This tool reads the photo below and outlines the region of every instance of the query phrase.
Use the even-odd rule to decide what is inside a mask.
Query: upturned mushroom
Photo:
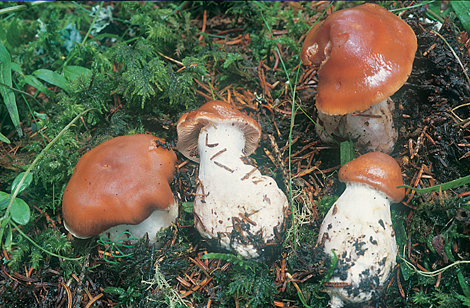
[[[326,291],[331,295],[330,304],[332,308],[342,307],[346,303],[358,303],[370,300],[378,293],[396,264],[397,246],[389,207],[391,202],[398,203],[404,198],[405,192],[404,188],[397,188],[403,181],[400,168],[396,161],[387,154],[379,152],[369,152],[343,165],[339,171],[339,180],[346,183],[346,189],[326,215],[321,225],[317,245],[323,245],[324,253],[330,253],[334,251],[337,257],[337,264],[332,276],[326,284]]]
[[[392,151],[398,135],[393,123],[394,104],[386,99],[402,87],[410,75],[417,46],[417,39],[411,27],[398,17],[377,4],[367,3],[356,7],[335,12],[312,28],[306,37],[300,54],[304,65],[319,65],[316,104],[318,110],[317,131],[321,139],[326,142],[331,140],[328,134],[344,138],[350,135],[353,139],[357,139],[356,146],[361,149],[388,153]]]
[[[140,134],[117,137],[100,144],[82,156],[76,166],[63,195],[62,208],[65,228],[73,235],[78,238],[88,238],[99,234],[108,236],[112,240],[125,231],[129,231],[137,238],[142,238],[147,232],[151,242],[155,242],[157,232],[162,228],[170,226],[175,220],[178,214],[178,205],[172,194],[170,187],[175,169],[176,155],[162,139],[149,135]]]
[[[285,212],[287,208],[287,198],[272,178],[262,175],[258,169],[248,163],[248,156],[256,149],[261,133],[261,128],[255,120],[239,111],[233,106],[222,101],[212,101],[201,106],[198,110],[183,114],[179,120],[177,126],[178,138],[177,147],[180,152],[193,161],[200,162],[197,189],[194,204],[194,217],[195,226],[201,235],[205,238],[228,250],[235,251],[245,258],[255,258],[261,256],[267,245],[279,243],[279,238],[275,235],[280,233],[284,220]]]

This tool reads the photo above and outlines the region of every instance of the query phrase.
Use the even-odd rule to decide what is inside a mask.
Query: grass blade
[[[8,144],[10,144],[10,141],[7,137],[0,133],[0,141],[4,142]]]
[[[34,87],[41,92],[49,96],[54,94],[53,92],[48,89],[35,77],[31,75],[25,75],[24,78],[25,82],[30,85]]]
[[[20,124],[20,120],[16,103],[16,98],[13,91],[5,87],[0,87],[0,93],[8,110],[11,120],[17,131],[20,138],[23,134]],[[11,68],[11,58],[9,53],[7,49],[0,43],[0,82],[12,87]]]
[[[420,189],[407,185],[401,185],[396,188],[404,187],[415,191],[421,194],[426,193],[437,192],[450,189],[459,187],[470,183],[470,175],[464,177],[444,183],[425,188]]]

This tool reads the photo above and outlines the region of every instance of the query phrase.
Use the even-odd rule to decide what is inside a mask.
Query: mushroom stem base
[[[170,226],[176,219],[178,215],[178,203],[176,200],[174,204],[169,207],[168,210],[157,210],[152,213],[149,217],[139,224],[135,225],[121,225],[113,227],[104,232],[99,235],[101,236],[105,236],[109,238],[113,241],[123,232],[128,231],[137,239],[143,238],[147,232],[150,243],[156,243],[156,234],[161,230]]]
[[[176,200],[174,204],[169,207],[168,210],[157,210],[152,213],[149,217],[139,224],[135,225],[130,225],[126,224],[113,227],[99,234],[99,236],[103,236],[108,237],[111,241],[115,241],[118,236],[122,233],[126,231],[130,232],[137,239],[143,238],[147,232],[151,243],[156,243],[156,234],[161,230],[170,226],[176,219],[178,215],[178,203]],[[82,239],[86,239],[91,237],[81,237],[77,236],[71,232],[75,237]],[[64,223],[65,228],[70,232],[69,228],[65,222]]]
[[[318,114],[316,131],[322,141],[328,143],[333,141],[328,134],[338,137],[342,139],[347,139],[348,135],[354,140],[356,140],[355,145],[359,150],[378,151],[385,153],[390,153],[393,149],[398,136],[398,133],[394,126],[393,117],[392,113],[394,109],[394,104],[390,102],[386,99],[375,105],[363,112],[354,113],[350,113],[343,115],[329,115],[318,111]]]
[[[390,202],[383,193],[367,185],[355,183],[347,183],[346,189],[329,211],[325,217],[320,228],[318,245],[323,245],[325,252],[330,254],[333,249],[338,259],[337,265],[329,282],[346,284],[346,287],[327,287],[327,292],[331,295],[330,307],[341,307],[343,302],[349,302],[358,303],[370,300],[383,286],[396,263],[397,247],[389,206]]]

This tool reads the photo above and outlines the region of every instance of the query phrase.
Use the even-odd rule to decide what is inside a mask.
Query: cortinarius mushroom
[[[178,207],[169,185],[172,180],[175,169],[176,155],[162,140],[154,136],[141,134],[117,137],[107,141],[94,148],[82,156],[76,166],[73,174],[64,192],[62,206],[65,227],[71,234],[78,238],[88,238],[99,234],[106,235],[112,239],[124,231],[129,231],[137,238],[143,237],[147,231],[151,242],[156,240],[155,234],[162,228],[168,227],[176,218],[178,214]]]
[[[326,291],[331,295],[330,306],[334,308],[342,307],[345,302],[359,303],[370,300],[380,289],[384,284],[396,263],[397,247],[389,206],[391,202],[395,203],[399,202],[404,198],[405,192],[404,188],[395,188],[403,183],[400,167],[394,159],[388,155],[380,152],[369,152],[343,165],[339,171],[339,180],[346,183],[346,189],[329,211],[325,217],[320,228],[318,245],[323,245],[325,253],[330,253],[333,249],[337,257],[337,264],[329,284],[344,283],[345,287],[327,286]]]
[[[211,239],[224,248],[238,252],[243,258],[259,257],[268,243],[276,243],[280,240],[275,236],[281,229],[287,207],[287,198],[272,178],[261,175],[258,169],[247,162],[247,157],[256,149],[261,133],[261,128],[256,121],[223,101],[212,101],[205,104],[197,110],[182,115],[177,124],[178,140],[177,147],[180,152],[193,161],[200,162],[198,183],[194,205],[195,226],[204,238]]]
[[[393,103],[388,102],[387,98],[396,92],[406,81],[412,70],[412,65],[417,47],[417,39],[411,27],[398,17],[377,4],[367,3],[354,8],[337,11],[313,27],[307,35],[301,51],[301,59],[305,65],[319,65],[316,104],[318,111],[317,132],[323,141],[332,140],[320,129],[343,138],[349,135],[357,141],[356,146],[372,151],[391,152],[397,138],[397,132],[393,124],[392,112],[394,108]]]

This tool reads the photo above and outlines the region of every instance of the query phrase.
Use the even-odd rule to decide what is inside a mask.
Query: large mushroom
[[[258,169],[248,163],[248,156],[256,149],[261,133],[261,128],[255,120],[239,111],[233,106],[222,101],[212,101],[201,106],[198,110],[183,114],[177,124],[178,139],[177,146],[178,150],[188,158],[200,163],[197,189],[194,204],[195,226],[202,236],[216,243],[227,250],[235,251],[245,258],[254,258],[259,257],[268,245],[279,243],[279,238],[275,235],[280,233],[288,203],[286,197],[272,178],[262,175]]]
[[[168,227],[176,218],[178,214],[178,205],[174,198],[169,185],[172,181],[175,169],[176,155],[162,139],[149,135],[139,134],[116,137],[97,146],[82,156],[76,166],[63,195],[62,208],[65,228],[73,235],[78,238],[88,238],[99,234],[107,236],[113,240],[122,232],[129,231],[137,238],[142,238],[147,232],[151,242],[155,242],[157,232],[162,228]]]
[[[403,181],[400,168],[396,161],[387,154],[379,152],[369,152],[343,165],[339,171],[339,180],[346,183],[346,189],[329,211],[325,217],[320,228],[318,245],[323,245],[324,252],[329,254],[333,250],[337,257],[337,264],[330,281],[326,283],[326,290],[331,296],[330,304],[332,308],[342,307],[345,302],[359,303],[370,300],[382,287],[396,263],[397,245],[391,219],[390,204],[399,202],[404,198],[405,192],[404,188],[397,188]]]
[[[417,45],[417,39],[411,27],[398,17],[377,4],[367,3],[356,7],[335,12],[312,28],[306,37],[301,52],[301,59],[305,65],[319,65],[316,104],[318,111],[317,132],[323,141],[331,140],[328,134],[344,138],[349,135],[357,141],[356,146],[362,149],[387,153],[392,151],[398,135],[393,123],[392,111],[395,105],[386,99],[396,92],[406,81],[411,72]]]

